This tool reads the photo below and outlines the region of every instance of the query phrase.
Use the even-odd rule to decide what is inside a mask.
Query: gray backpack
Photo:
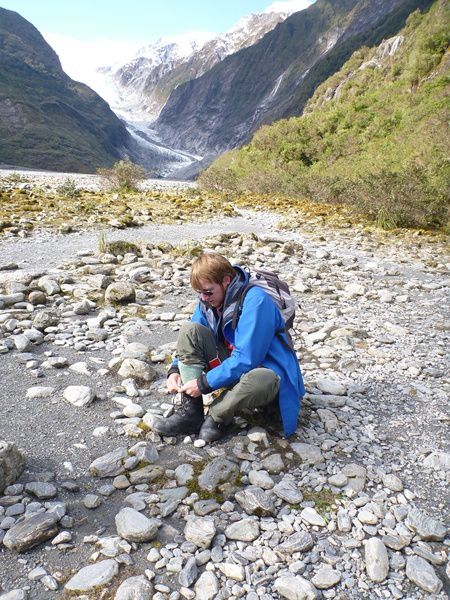
[[[232,323],[232,328],[235,329],[242,310],[242,306],[247,292],[253,287],[260,287],[268,294],[279,309],[285,322],[285,329],[277,332],[277,337],[286,345],[293,349],[293,344],[291,332],[295,317],[296,303],[290,292],[289,285],[274,272],[266,270],[256,270],[250,273],[250,278],[248,284],[242,289],[240,297],[236,303],[236,307],[233,314]]]

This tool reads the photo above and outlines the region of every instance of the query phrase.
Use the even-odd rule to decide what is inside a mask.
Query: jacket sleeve
[[[273,301],[261,290],[253,287],[246,295],[237,327],[235,331],[234,348],[230,356],[217,367],[209,372],[204,376],[203,383],[213,390],[232,385],[239,380],[242,375],[261,365],[269,350],[277,330],[281,325],[282,318]]]

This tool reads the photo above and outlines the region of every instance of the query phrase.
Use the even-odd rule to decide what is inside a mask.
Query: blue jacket
[[[203,379],[210,391],[234,385],[246,373],[253,369],[261,366],[271,369],[280,377],[279,406],[285,435],[289,436],[296,430],[301,398],[306,393],[296,354],[278,338],[277,332],[284,332],[285,323],[278,308],[272,299],[259,287],[251,287],[246,294],[236,329],[232,328],[231,319],[219,319],[214,311],[206,309],[203,303],[199,302],[191,320],[210,328],[219,341],[219,326],[225,339],[234,348],[228,358],[215,368],[207,372]],[[230,284],[225,297],[223,315],[227,315],[227,302],[235,283],[246,284],[247,275],[241,268],[234,266],[239,276]]]

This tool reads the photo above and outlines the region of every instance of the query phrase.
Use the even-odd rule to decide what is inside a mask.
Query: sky
[[[161,37],[174,36],[195,32],[222,34],[231,28],[244,16],[254,12],[263,12],[267,10],[302,10],[316,0],[283,0],[272,2],[263,0],[159,0],[0,0],[0,7],[16,11],[35,26],[59,55],[64,70],[72,77],[80,79],[87,68],[126,62],[135,54],[136,50],[155,41]]]

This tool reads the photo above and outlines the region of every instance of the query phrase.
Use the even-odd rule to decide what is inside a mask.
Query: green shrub
[[[76,185],[76,181],[73,178],[67,177],[61,185],[56,188],[56,192],[60,195],[67,198],[74,198],[80,195],[80,191]]]
[[[97,169],[97,173],[103,178],[109,188],[115,191],[127,192],[128,191],[137,191],[139,183],[142,182],[146,175],[145,169],[141,166],[135,164],[128,160],[122,160],[117,162],[110,168],[101,168]]]

